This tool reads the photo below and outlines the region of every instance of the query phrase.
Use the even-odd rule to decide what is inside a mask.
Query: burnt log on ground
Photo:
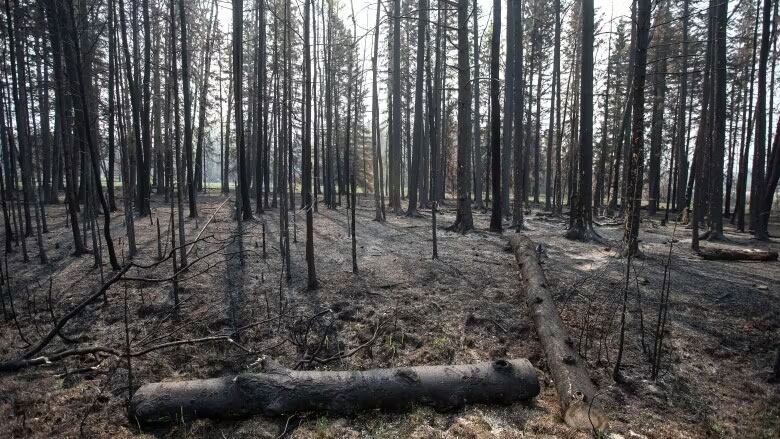
[[[594,430],[603,431],[607,426],[607,419],[603,412],[595,402],[596,389],[590,378],[584,362],[573,348],[574,344],[569,336],[559,315],[551,295],[547,288],[544,273],[538,259],[535,245],[527,236],[518,233],[510,236],[510,243],[520,268],[525,299],[532,316],[558,395],[564,419],[567,425],[577,429],[590,431]]]
[[[430,405],[439,410],[450,410],[474,403],[492,403],[509,404],[530,399],[538,395],[540,388],[535,370],[527,359],[501,360],[463,365],[422,366],[354,371],[296,371],[281,366],[264,358],[261,362],[262,372],[196,380],[152,383],[142,386],[131,398],[130,416],[142,424],[170,423],[197,418],[235,418],[258,414],[266,416],[288,416],[310,412],[326,412],[339,415],[349,415],[359,411],[374,409],[399,410],[421,404]]]
[[[717,248],[702,248],[696,253],[706,260],[739,261],[739,260],[754,261],[774,261],[778,259],[778,252],[774,251],[751,249],[739,249]]]

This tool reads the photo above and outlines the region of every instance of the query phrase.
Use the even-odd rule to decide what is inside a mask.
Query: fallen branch
[[[106,353],[113,354],[117,352],[111,348],[92,347],[88,348],[77,348],[46,356],[33,357],[49,345],[54,338],[60,334],[65,325],[85,308],[107,292],[110,287],[119,281],[163,282],[175,279],[180,270],[171,277],[160,279],[150,279],[125,276],[130,268],[150,269],[159,265],[171,257],[181,246],[172,248],[166,257],[149,265],[145,265],[134,262],[128,262],[117,271],[95,291],[85,298],[66,314],[54,322],[53,328],[28,350],[13,360],[0,361],[0,372],[8,372],[31,366],[46,364],[54,360],[68,356],[85,355],[89,349],[101,349]],[[193,264],[223,250],[230,243],[197,259]],[[206,240],[210,237],[202,238],[200,232],[197,238],[184,246],[193,245],[202,240]],[[215,264],[190,277],[195,277],[213,268]],[[217,337],[216,339],[229,338],[227,337]],[[185,344],[193,342],[188,341],[180,344]],[[228,240],[235,239],[235,235]],[[24,338],[20,330],[20,336]]]
[[[38,357],[27,359],[24,358],[0,363],[0,372],[15,372],[24,368],[39,365],[50,364],[54,362],[67,357],[102,353],[117,356],[124,355],[117,350],[110,348],[98,346],[92,346],[94,347],[79,348],[62,351],[51,355]]]
[[[39,352],[58,334],[68,321],[76,315],[83,309],[103,294],[128,271],[132,264],[131,262],[125,265],[110,278],[98,289],[92,294],[83,300],[78,305],[65,315],[58,320],[53,328],[40,340],[30,349],[21,356],[22,359],[28,359]],[[1,371],[4,363],[0,363],[0,369]]]
[[[113,348],[101,346],[88,346],[90,347],[77,348],[60,351],[53,354],[40,356],[28,359],[23,358],[0,363],[0,372],[14,372],[27,367],[50,364],[54,362],[68,357],[95,354],[101,353],[118,357],[124,357],[128,354]],[[142,350],[128,353],[130,357],[139,357],[155,351],[178,346],[224,341],[248,354],[256,355],[265,351],[279,346],[281,343],[269,347],[258,351],[254,351],[238,343],[229,336],[225,335],[219,335],[193,339],[187,339],[168,342],[146,348]]]
[[[220,210],[230,199],[228,196],[216,209],[205,223],[200,231],[195,238],[194,242],[198,241],[201,236]],[[190,253],[195,247],[194,243],[186,252],[186,255],[189,255]]]
[[[531,399],[540,393],[538,379],[531,364],[526,359],[502,360],[465,365],[439,366],[422,366],[403,368],[375,369],[363,371],[296,371],[285,368],[265,358],[260,362],[263,372],[254,374],[243,374],[210,379],[153,383],[142,386],[132,397],[130,413],[141,424],[172,422],[199,417],[228,418],[260,414],[268,416],[287,416],[315,411],[346,415],[364,410],[377,409],[399,410],[418,404],[428,404],[442,410],[451,410],[469,403],[492,403],[509,404],[515,401]]]
[[[520,267],[526,302],[531,312],[559,398],[564,420],[569,426],[582,430],[602,430],[606,428],[606,418],[593,402],[596,392],[583,361],[573,347],[574,343],[569,336],[555,306],[552,296],[547,289],[545,276],[537,257],[534,243],[523,234],[513,234],[510,239],[510,244]]]
[[[367,341],[347,352],[343,352],[339,351],[338,353],[326,358],[320,358],[316,356],[319,351],[322,347],[322,343],[324,342],[324,337],[321,341],[320,344],[312,355],[308,358],[304,358],[297,363],[294,369],[298,369],[305,365],[310,365],[315,362],[321,365],[327,364],[332,361],[339,360],[351,357],[362,350],[372,346],[382,333],[382,330],[384,325],[381,321],[376,327],[371,338]]]
[[[735,261],[741,260],[756,261],[774,261],[778,259],[778,252],[774,251],[751,249],[738,249],[716,248],[702,248],[696,253],[706,260],[712,260]]]

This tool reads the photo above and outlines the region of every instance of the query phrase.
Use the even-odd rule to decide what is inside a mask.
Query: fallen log
[[[358,411],[374,409],[399,410],[415,404],[428,404],[440,410],[449,410],[473,403],[495,403],[508,404],[520,400],[528,400],[538,395],[540,386],[533,366],[525,359],[503,360],[464,365],[440,366],[423,366],[355,371],[299,371],[288,369],[264,358],[260,362],[263,372],[208,379],[152,383],[142,386],[132,397],[130,415],[142,424],[168,423],[193,418],[232,418],[259,414],[267,416],[286,416],[310,412],[327,412],[340,415],[348,415]]]
[[[717,248],[700,248],[697,254],[706,260],[739,261],[737,260],[758,261],[774,261],[778,259],[778,252],[774,251],[751,249],[739,249]]]
[[[573,348],[574,344],[568,334],[555,306],[552,297],[547,289],[545,276],[539,263],[534,243],[523,234],[513,234],[510,238],[510,243],[520,268],[527,306],[531,312],[559,398],[564,420],[571,427],[582,430],[604,430],[607,426],[607,420],[602,411],[594,401],[596,390],[589,376],[584,362]]]

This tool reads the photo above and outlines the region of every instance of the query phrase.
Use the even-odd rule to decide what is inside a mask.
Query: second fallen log
[[[739,249],[717,248],[702,248],[696,253],[706,260],[736,261],[740,260],[753,261],[774,261],[778,259],[778,252],[774,251],[751,249]]]
[[[596,389],[590,378],[584,361],[573,348],[573,343],[559,314],[547,285],[544,272],[539,262],[535,245],[526,235],[517,233],[510,236],[510,244],[520,268],[525,299],[532,316],[556,388],[564,419],[567,425],[581,430],[597,432],[606,429],[608,421],[600,406],[595,403]]]
[[[440,410],[457,409],[465,404],[480,403],[493,403],[508,404],[521,400],[529,400],[539,394],[539,382],[533,367],[525,358],[461,365],[423,366],[353,371],[300,371],[290,370],[268,360],[263,361],[263,372],[208,379],[153,383],[142,386],[132,397],[131,416],[143,424],[176,422],[182,418],[229,418],[260,414],[268,416],[290,415],[311,412],[326,412],[342,415],[373,409],[399,410],[418,404],[430,405]]]

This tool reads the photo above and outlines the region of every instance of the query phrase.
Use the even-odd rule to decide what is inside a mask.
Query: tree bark
[[[525,176],[524,167],[526,160],[526,151],[527,145],[523,136],[524,132],[523,121],[525,80],[524,76],[523,45],[523,0],[513,0],[507,5],[512,4],[511,12],[508,16],[507,32],[508,36],[513,34],[515,48],[511,52],[512,56],[507,58],[507,69],[514,76],[512,96],[514,107],[511,112],[511,134],[513,170],[513,195],[512,228],[518,231],[524,228],[523,212],[524,208]],[[507,113],[504,118],[510,118]]]

